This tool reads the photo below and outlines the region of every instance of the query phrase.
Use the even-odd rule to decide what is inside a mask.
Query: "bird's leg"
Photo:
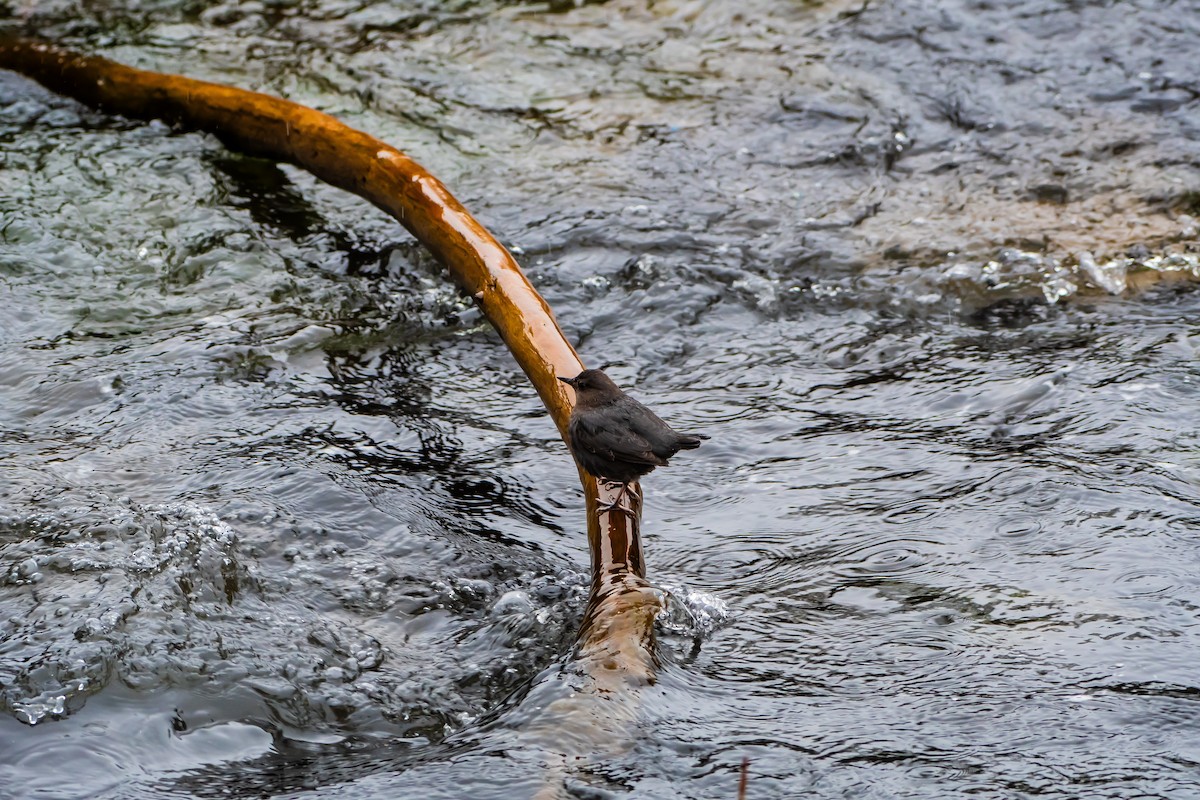
[[[622,500],[628,495],[640,499],[630,488],[630,484],[618,481],[602,480],[605,487],[610,489],[614,486],[621,486],[616,498],[612,502],[598,507],[597,512],[600,515],[614,510],[618,510],[632,515],[634,512],[633,508],[628,505],[622,504]]]

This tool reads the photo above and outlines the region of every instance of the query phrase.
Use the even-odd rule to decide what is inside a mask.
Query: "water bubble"
[[[668,633],[697,637],[706,636],[730,618],[730,611],[724,600],[713,594],[691,590],[685,586],[662,585],[662,588],[666,594],[663,609],[658,613],[657,624]]]
[[[531,613],[533,609],[533,603],[525,592],[518,590],[511,590],[500,596],[491,609],[491,616],[523,615]]]

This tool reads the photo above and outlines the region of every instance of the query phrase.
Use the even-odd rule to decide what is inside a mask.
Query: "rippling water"
[[[751,758],[749,797],[1200,797],[1197,589],[1200,539],[1200,295],[1194,289],[1200,111],[1190,61],[1200,26],[1187,3],[818,5],[761,3],[354,3],[110,6],[17,8],[30,24],[83,48],[135,63],[271,90],[330,111],[414,153],[514,248],[582,353],[670,420],[713,439],[645,481],[648,576],[666,592],[658,678],[621,714],[598,701],[579,719],[553,713],[583,688],[569,663],[588,583],[582,500],[569,456],[532,391],[478,311],[389,219],[296,171],[228,153],[214,138],[104,117],[0,73],[0,459],[0,798],[303,797],[528,797],[550,784],[569,797],[735,798],[742,757]]]

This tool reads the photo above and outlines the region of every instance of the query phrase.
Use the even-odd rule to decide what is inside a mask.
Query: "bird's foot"
[[[597,515],[602,516],[607,513],[614,511],[619,511],[627,515],[631,516],[635,515],[634,509],[617,501],[602,505],[597,508]]]
[[[639,500],[642,498],[631,488],[630,484],[604,481],[605,488],[611,488],[615,486],[621,487],[616,497],[612,502],[598,506],[597,514],[602,515],[611,511],[618,510],[628,515],[632,516],[636,513],[631,505],[621,503],[627,496]]]

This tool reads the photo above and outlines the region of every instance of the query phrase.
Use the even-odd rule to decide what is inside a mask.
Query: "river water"
[[[1089,3],[898,0],[868,5],[783,2],[251,2],[210,7],[164,2],[9,5],[9,21],[123,62],[266,90],[323,109],[407,151],[441,177],[520,259],[581,353],[678,426],[713,438],[644,481],[647,576],[670,597],[658,630],[659,674],[613,731],[589,731],[582,749],[543,712],[565,691],[588,581],[582,498],[571,460],[533,391],[479,313],[391,219],[296,170],[228,153],[215,138],[107,117],[0,72],[0,798],[518,798],[549,787],[564,798],[735,798],[741,760],[749,757],[749,798],[1200,798],[1200,300],[1196,243],[1200,201],[1200,10],[1194,2]]]

